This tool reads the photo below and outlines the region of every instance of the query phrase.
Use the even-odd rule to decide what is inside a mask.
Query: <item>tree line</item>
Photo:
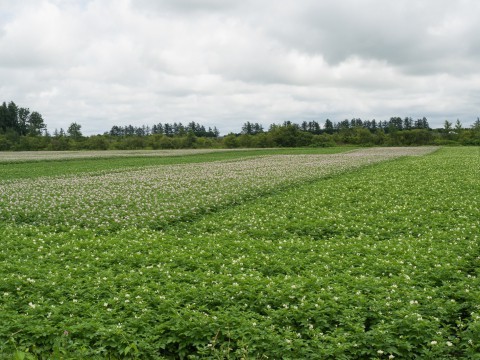
[[[327,119],[322,127],[317,121],[305,122],[298,124],[288,121],[280,125],[272,124],[267,131],[249,131],[256,127],[251,124],[245,124],[240,134],[229,134],[222,140],[228,147],[291,147],[348,145],[371,146],[403,146],[426,145],[480,145],[480,119],[477,119],[471,128],[464,128],[459,120],[454,124],[446,120],[442,128],[431,129],[425,117],[415,120],[408,118],[393,117],[387,121],[366,121],[356,118],[335,123]]]
[[[19,107],[12,101],[8,103],[8,104],[4,101],[0,107],[0,133],[3,134],[10,133],[22,136],[30,135],[34,136],[41,135],[46,128],[42,115],[35,111],[31,112],[29,108]]]
[[[179,122],[137,126],[130,125],[124,126],[116,125],[102,135],[83,136],[80,124],[74,122],[66,129],[55,129],[52,134],[48,130],[41,113],[17,106],[14,102],[4,103],[0,107],[0,151],[13,150],[100,150],[115,149],[122,150],[145,149],[217,148],[309,147],[323,147],[339,145],[374,146],[454,145],[480,145],[480,121],[479,117],[471,127],[465,128],[459,120],[454,123],[446,120],[442,128],[432,129],[425,117],[414,119],[410,117],[392,117],[388,120],[363,120],[359,118],[348,119],[337,122],[327,119],[322,123],[315,120],[296,123],[288,120],[280,124],[272,124],[266,129],[259,123],[247,121],[242,125],[240,133],[232,133],[221,137],[218,128],[206,127],[193,121],[185,125]]]
[[[202,125],[193,121],[184,126],[180,121],[179,123],[175,122],[173,124],[167,123],[160,123],[156,124],[151,127],[147,125],[139,126],[127,125],[129,126],[113,126],[109,132],[109,135],[118,137],[125,136],[132,136],[165,135],[170,137],[179,136],[184,136],[190,133],[197,137],[203,137],[216,138],[219,136],[219,132],[216,127],[207,129]]]

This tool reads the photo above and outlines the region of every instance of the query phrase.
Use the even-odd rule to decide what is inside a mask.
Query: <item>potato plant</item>
[[[6,205],[0,228],[0,354],[39,359],[104,358],[174,359],[179,358],[312,358],[325,359],[476,358],[480,352],[479,230],[480,222],[479,148],[443,148],[431,154],[429,149],[367,149],[336,155],[271,156],[233,162],[175,166],[45,179],[39,178],[37,183],[22,180],[1,182],[2,211]],[[130,208],[131,223],[123,219],[119,226],[100,226],[96,219],[108,211],[108,193],[117,189],[126,188],[124,195],[111,196],[111,209],[124,204]],[[158,215],[173,210],[178,198],[178,215],[158,225]],[[26,213],[29,208],[36,209],[35,217],[13,218],[7,215]],[[104,202],[83,211],[83,207],[100,198]],[[35,202],[40,201],[51,213],[41,212]],[[148,206],[143,213],[138,208],[143,202]],[[22,197],[20,183],[29,195]]]

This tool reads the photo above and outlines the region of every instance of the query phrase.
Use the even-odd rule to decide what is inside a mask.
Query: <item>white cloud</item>
[[[199,121],[208,126],[217,126],[222,132],[239,131],[243,121],[258,121],[266,124],[288,120],[316,119],[323,122],[327,117],[335,121],[355,117],[385,119],[391,116],[427,116],[433,125],[441,126],[445,118],[459,118],[467,124],[477,118],[479,105],[479,83],[480,27],[475,16],[480,11],[480,3],[470,0],[454,2],[444,0],[388,2],[379,0],[345,1],[286,0],[279,3],[272,0],[247,1],[203,0],[28,0],[22,1],[0,0],[0,101],[12,101],[42,113],[50,129],[68,126],[73,121],[80,123],[84,133],[102,133],[114,125]]]

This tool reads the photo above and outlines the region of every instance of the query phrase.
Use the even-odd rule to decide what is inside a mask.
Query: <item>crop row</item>
[[[327,148],[301,148],[293,149],[271,148],[267,149],[263,148],[253,149],[246,148],[238,149],[186,149],[164,150],[113,150],[91,151],[36,151],[14,152],[4,152],[0,151],[0,164],[5,165],[10,165],[16,163],[24,163],[56,161],[88,160],[111,159],[146,158],[151,158],[180,157],[202,155],[214,155],[235,156],[239,155],[282,154],[303,154],[314,153],[331,154],[345,151],[352,148],[344,147],[329,147]]]
[[[325,148],[279,149],[252,149],[248,150],[204,152],[200,150],[187,153],[181,150],[173,151],[151,152],[133,151],[129,152],[130,156],[115,156],[101,155],[97,157],[93,156],[82,158],[70,157],[62,152],[56,152],[49,154],[50,158],[43,160],[21,160],[23,156],[15,157],[16,153],[11,155],[11,161],[2,162],[0,157],[0,181],[38,178],[42,177],[69,176],[97,172],[125,171],[148,167],[181,164],[234,160],[265,155],[298,154],[333,154],[353,150],[346,147],[331,147]]]
[[[313,180],[353,168],[408,154],[423,153],[433,148],[404,150],[394,149],[378,149],[373,152],[361,151],[330,155],[283,155],[259,157],[247,160],[151,167],[141,169],[117,172],[98,172],[75,176],[49,177],[0,182],[0,221],[18,224],[46,225],[68,228],[75,226],[100,230],[108,230],[131,227],[141,228],[146,227],[158,229],[178,220],[185,220],[226,205],[238,202],[267,193],[279,188]]]
[[[37,161],[52,160],[78,159],[99,158],[130,157],[134,157],[145,156],[150,157],[163,156],[179,156],[220,152],[234,151],[230,149],[184,149],[182,150],[120,150],[98,151],[36,151],[14,152],[0,152],[0,163],[7,162]]]

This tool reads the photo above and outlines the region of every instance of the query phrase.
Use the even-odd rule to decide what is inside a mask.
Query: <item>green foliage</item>
[[[414,156],[416,149],[380,149],[372,148],[335,155],[295,155],[294,162],[281,162],[274,156],[231,162],[238,165],[221,175],[229,190],[248,188],[252,196],[248,198],[232,195],[236,201],[197,216],[188,216],[158,231],[134,222],[122,228],[100,233],[97,229],[77,226],[82,220],[94,223],[95,209],[83,218],[71,217],[69,226],[53,220],[63,209],[51,210],[67,195],[45,182],[45,193],[53,195],[41,216],[52,216],[52,223],[13,222],[5,219],[0,223],[0,355],[16,359],[66,359],[279,358],[358,359],[477,358],[480,351],[480,290],[479,274],[480,180],[478,176],[478,148],[444,148],[430,155]],[[1,180],[2,196],[9,199],[12,210],[20,201],[27,205],[29,200],[10,190],[9,185],[40,190],[41,177],[23,180]],[[257,171],[273,182],[261,160],[266,158],[279,167],[286,179],[274,185],[241,174],[247,164],[260,164]],[[51,178],[51,184],[61,179],[79,186],[90,177],[90,192],[109,191],[107,184],[97,185],[98,172],[81,175]],[[195,176],[187,190],[217,169],[220,164],[207,163],[188,168]],[[223,194],[220,184],[213,181],[204,184],[214,188],[210,196],[199,196],[199,191],[184,192],[182,197],[201,199],[200,206]],[[316,165],[325,158],[330,160],[320,167],[326,170],[301,178],[298,169]],[[119,181],[129,174],[142,182],[142,169],[114,173]],[[101,208],[104,213],[114,211],[121,198],[113,197]],[[132,208],[130,216],[150,217],[152,213]],[[132,194],[131,201],[150,189],[144,185]],[[168,194],[176,183],[174,178],[161,189]],[[82,194],[76,197],[80,209],[87,204]],[[162,178],[154,177],[145,184],[153,187]],[[170,174],[180,165],[167,165]],[[330,172],[341,162],[343,170]],[[75,160],[53,163],[66,166]],[[158,204],[160,212],[172,209]]]
[[[4,101],[0,108],[0,134],[5,133],[5,134],[12,133],[18,136],[27,136],[25,135],[36,136],[41,135],[42,131],[47,129],[41,114],[35,111],[31,112],[28,108],[19,107],[12,101],[7,104]],[[18,143],[14,145],[18,147]]]
[[[37,136],[41,135],[42,131],[42,130],[46,129],[46,125],[41,114],[37,112],[32,112],[29,117],[28,120],[28,124],[27,128],[28,130],[28,134],[33,136]]]
[[[74,122],[72,123],[71,123],[67,130],[67,135],[72,138],[75,139],[80,139],[82,136],[81,129],[81,125],[75,122]]]

